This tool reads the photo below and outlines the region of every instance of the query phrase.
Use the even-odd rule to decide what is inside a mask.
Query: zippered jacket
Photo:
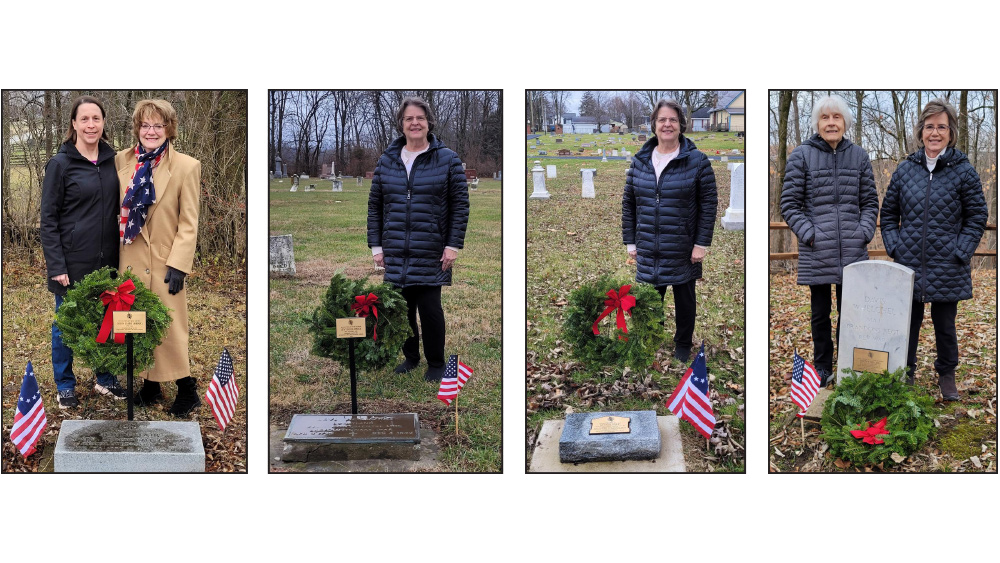
[[[46,263],[47,288],[54,294],[65,295],[68,289],[50,278],[68,273],[71,285],[90,273],[104,266],[118,268],[119,254],[119,240],[118,219],[120,208],[118,177],[114,162],[115,152],[106,142],[100,140],[97,164],[93,163],[80,154],[75,145],[69,142],[62,144],[58,152],[46,165],[43,179],[40,224],[40,236]]]
[[[927,170],[924,148],[912,153],[898,165],[892,176],[881,210],[881,233],[887,252],[896,262],[915,270],[914,300],[925,302],[952,302],[972,298],[972,289],[970,261],[984,232],[988,211],[979,176],[964,153],[950,147],[939,157],[932,173]]]
[[[429,134],[429,150],[417,156],[408,175],[400,155],[405,142],[404,136],[396,139],[381,156],[374,171],[368,205],[368,247],[381,246],[384,253],[385,281],[398,287],[451,285],[452,270],[442,271],[441,259],[446,246],[463,248],[469,212],[468,189],[461,159],[434,135]]]
[[[868,258],[867,246],[875,235],[879,204],[870,160],[866,152],[846,138],[842,139],[835,150],[816,133],[809,140],[793,150],[788,159],[780,201],[782,216],[798,240],[797,284],[805,285],[842,284],[843,267]]]

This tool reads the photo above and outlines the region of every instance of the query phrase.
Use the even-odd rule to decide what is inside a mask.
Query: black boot
[[[179,417],[186,416],[198,407],[201,403],[197,390],[196,381],[193,377],[189,376],[184,378],[177,380],[178,392],[174,403],[169,410],[169,414]]]
[[[134,406],[141,407],[152,405],[159,402],[163,399],[160,383],[148,380],[144,380],[141,389],[134,395],[133,400]]]
[[[405,359],[403,363],[399,364],[394,370],[394,373],[399,374],[404,374],[415,369],[418,365],[420,360],[414,361],[409,359]]]

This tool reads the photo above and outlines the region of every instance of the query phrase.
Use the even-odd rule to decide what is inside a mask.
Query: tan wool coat
[[[171,145],[153,172],[152,179],[157,201],[149,208],[145,224],[132,243],[122,246],[120,253],[120,270],[129,269],[171,309],[172,322],[163,341],[154,351],[154,364],[150,369],[137,376],[159,382],[175,380],[190,376],[188,315],[187,310],[187,279],[184,289],[175,295],[170,295],[164,282],[168,266],[189,274],[192,270],[198,227],[200,188],[200,162],[192,157],[176,152]],[[120,197],[122,201],[130,184],[137,160],[132,147],[117,153],[115,161],[120,183]]]

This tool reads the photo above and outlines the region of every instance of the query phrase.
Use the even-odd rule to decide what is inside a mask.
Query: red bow
[[[870,426],[863,430],[854,430],[850,431],[852,436],[859,439],[863,439],[863,442],[869,444],[881,444],[885,442],[876,436],[889,434],[889,431],[885,429],[887,418],[885,417],[878,422]]]
[[[592,326],[593,334],[598,336],[599,332],[597,327],[598,323],[612,312],[617,309],[616,325],[623,333],[627,334],[627,327],[624,316],[626,314],[630,314],[629,310],[636,305],[636,300],[634,296],[628,295],[631,285],[623,285],[618,292],[612,289],[607,292],[608,298],[604,303],[606,308],[597,319]],[[627,340],[627,338],[619,334],[619,339]]]
[[[366,317],[370,315],[369,308],[376,318],[373,339],[377,341],[377,330],[378,312],[375,305],[378,301],[378,297],[374,293],[370,293],[366,296],[355,296],[355,302],[352,306],[353,311],[360,317]]]
[[[100,298],[102,302],[107,308],[98,336],[95,340],[99,343],[105,343],[111,333],[113,325],[113,311],[129,311],[136,297],[130,293],[135,290],[135,286],[132,280],[127,280],[117,287],[117,291],[105,291],[101,294]],[[114,336],[114,343],[121,344],[125,342],[125,334],[116,334]]]

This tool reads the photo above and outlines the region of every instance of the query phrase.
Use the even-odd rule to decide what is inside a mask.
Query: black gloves
[[[178,293],[183,289],[186,273],[178,270],[172,267],[168,266],[167,275],[163,282],[169,285],[168,290],[169,294],[174,295]]]

